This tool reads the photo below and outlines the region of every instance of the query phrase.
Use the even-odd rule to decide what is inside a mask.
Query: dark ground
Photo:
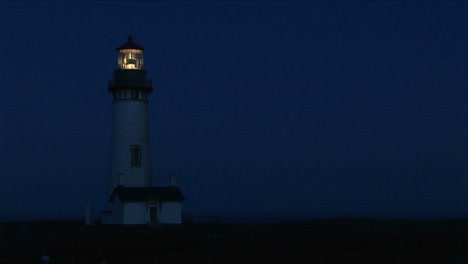
[[[41,255],[48,254],[51,258],[51,263],[101,263],[104,257],[107,264],[132,263],[218,263],[372,263],[382,264],[387,263],[468,263],[468,220],[421,221],[399,220],[346,220],[318,220],[303,222],[267,224],[186,224],[176,227],[166,227],[132,226],[128,227],[112,226],[86,226],[78,222],[53,221],[30,223],[0,223],[0,263],[39,263]]]

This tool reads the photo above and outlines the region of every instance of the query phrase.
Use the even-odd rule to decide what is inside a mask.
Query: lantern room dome
[[[133,39],[131,35],[129,36],[128,37],[128,42],[124,44],[117,48],[116,49],[117,51],[127,49],[139,50],[144,51],[144,48],[133,42]]]

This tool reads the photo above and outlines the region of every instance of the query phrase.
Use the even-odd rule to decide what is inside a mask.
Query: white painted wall
[[[113,102],[113,121],[111,151],[111,166],[109,188],[108,193],[111,194],[113,189],[120,184],[126,187],[147,187],[152,185],[152,172],[150,156],[150,144],[148,114],[148,105],[146,101],[130,100],[119,100]],[[130,149],[132,145],[137,145],[141,146],[142,152],[142,158],[141,167],[131,167],[131,153]]]
[[[122,203],[119,199],[115,199],[113,206],[113,224],[136,225],[149,223],[149,210],[147,201],[137,202],[128,202]],[[182,224],[182,202],[161,202],[158,206],[158,222],[162,224]]]
[[[182,206],[181,202],[161,202],[160,207],[159,222],[162,224],[181,224],[182,222]]]
[[[123,221],[122,223],[126,225],[137,224],[146,224],[147,222],[147,203],[145,202],[128,202],[123,204]]]

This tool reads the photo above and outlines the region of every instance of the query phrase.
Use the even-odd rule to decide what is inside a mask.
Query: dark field
[[[34,223],[0,223],[0,263],[40,263],[40,256],[46,254],[50,256],[50,263],[101,263],[104,259],[107,264],[120,263],[219,263],[358,263],[468,263],[468,220],[426,221],[368,220],[317,220],[305,222],[264,224],[188,224],[176,227],[159,227],[86,226],[77,222],[54,221]]]

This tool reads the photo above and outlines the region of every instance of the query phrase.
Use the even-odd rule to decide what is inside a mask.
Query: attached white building
[[[113,206],[114,224],[134,225],[143,224],[182,224],[182,202],[184,198],[178,187],[116,187],[109,200]]]

